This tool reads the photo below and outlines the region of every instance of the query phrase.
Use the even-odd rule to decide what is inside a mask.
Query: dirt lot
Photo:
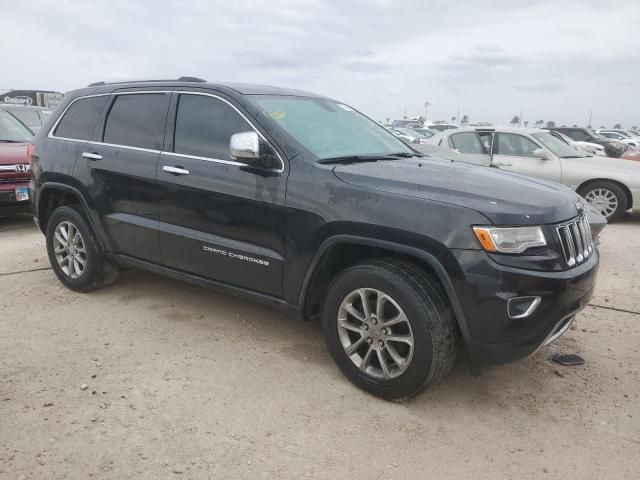
[[[462,359],[448,380],[406,404],[388,403],[361,392],[344,379],[325,350],[318,325],[291,320],[264,308],[215,294],[210,291],[139,271],[127,271],[114,286],[85,296],[64,289],[48,267],[43,238],[28,218],[0,221],[0,479],[251,478],[401,479],[406,478],[540,479],[639,478],[640,461],[640,217],[628,216],[623,222],[606,228],[601,243],[602,262],[597,295],[569,332],[554,345],[525,360],[489,370],[480,377],[469,377]],[[576,352],[586,358],[586,365],[572,368],[555,366],[548,359],[554,351]]]

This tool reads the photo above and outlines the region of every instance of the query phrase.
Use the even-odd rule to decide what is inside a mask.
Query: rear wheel
[[[337,365],[350,381],[372,394],[388,399],[401,399],[409,397],[444,377],[451,370],[457,354],[457,331],[454,317],[438,282],[408,262],[382,258],[345,269],[330,286],[323,313],[323,330],[328,347]]]
[[[54,271],[61,282],[70,289],[83,292],[87,292],[113,283],[117,277],[118,271],[117,266],[107,260],[100,249],[94,235],[79,206],[71,205],[58,208],[52,212],[47,224],[46,241],[48,257]]]
[[[594,182],[579,190],[579,194],[584,197],[587,202],[595,208],[610,222],[614,221],[620,218],[627,209],[627,198],[622,188],[618,185],[612,182],[602,181],[604,182]]]

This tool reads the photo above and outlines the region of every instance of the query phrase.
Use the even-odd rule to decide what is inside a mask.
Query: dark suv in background
[[[601,136],[587,128],[569,127],[547,127],[546,130],[557,131],[566,135],[575,141],[581,141],[593,143],[604,146],[607,156],[615,158],[620,158],[624,153],[630,149],[628,145],[621,141],[607,138]]]
[[[48,255],[57,277],[69,288],[85,292],[114,282],[120,267],[138,267],[262,302],[301,318],[322,320],[326,343],[339,368],[354,383],[372,393],[390,399],[408,397],[448,374],[463,340],[473,369],[526,356],[561,335],[592,296],[598,265],[598,253],[592,241],[581,198],[566,187],[471,165],[433,160],[413,150],[382,127],[346,104],[309,93],[264,86],[208,83],[191,77],[181,80],[99,84],[69,93],[54,115],[37,136],[32,157],[34,214],[46,240]]]

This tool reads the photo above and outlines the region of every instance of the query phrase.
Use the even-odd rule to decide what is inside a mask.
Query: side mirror
[[[533,156],[542,160],[549,160],[552,158],[551,157],[548,152],[545,149],[539,148],[533,151]]]
[[[264,169],[277,169],[279,164],[278,157],[269,145],[263,141],[255,131],[247,131],[234,134],[231,136],[229,145],[232,158],[249,165],[253,167],[258,167]]]
[[[230,153],[233,158],[240,160],[258,160],[261,156],[260,139],[257,133],[253,131],[249,131],[233,134],[230,139]]]

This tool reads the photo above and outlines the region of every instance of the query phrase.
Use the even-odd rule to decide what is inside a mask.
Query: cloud
[[[637,0],[567,0],[563,1],[489,0],[482,2],[439,0],[405,0],[400,4],[386,0],[268,0],[211,1],[207,0],[111,0],[50,2],[31,0],[11,4],[11,18],[29,18],[28,31],[23,22],[3,22],[0,64],[4,65],[0,88],[38,88],[65,91],[100,80],[194,75],[213,80],[271,84],[311,91],[341,99],[377,119],[422,113],[425,100],[431,101],[430,115],[448,119],[458,109],[476,119],[507,123],[520,108],[534,117],[555,119],[566,124],[580,123],[585,111],[598,112],[598,123],[640,123],[635,105],[628,100],[637,96],[636,78],[640,78],[640,37],[629,33],[637,30],[638,15]],[[545,96],[562,92],[563,102],[545,100]]]
[[[558,84],[536,84],[532,85],[521,85],[514,87],[518,91],[528,93],[556,93],[561,92],[566,90],[565,86]]]

